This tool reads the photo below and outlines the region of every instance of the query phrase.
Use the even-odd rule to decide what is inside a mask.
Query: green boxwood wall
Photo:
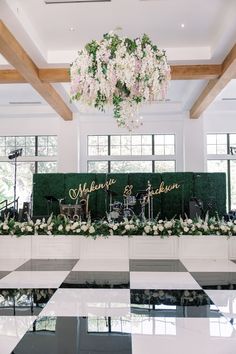
[[[196,173],[186,172],[184,173],[136,173],[99,174],[82,173],[56,174],[35,174],[33,178],[33,216],[40,216],[48,214],[47,201],[45,197],[51,195],[57,198],[65,198],[65,204],[75,204],[75,200],[69,199],[69,190],[78,188],[80,184],[87,183],[88,188],[93,180],[98,184],[103,183],[107,180],[111,179],[115,179],[116,183],[109,188],[117,194],[113,197],[113,201],[119,201],[123,202],[123,197],[124,187],[129,184],[133,186],[133,190],[132,195],[136,196],[139,191],[146,190],[148,181],[149,181],[154,189],[158,188],[162,180],[166,186],[175,183],[182,185],[179,189],[175,189],[165,194],[163,193],[154,197],[154,218],[159,214],[161,218],[170,218],[189,213],[189,200],[193,197],[201,199],[203,202],[204,210],[209,209],[211,215],[217,211],[221,217],[226,211],[226,178],[224,173]],[[92,218],[100,218],[105,217],[106,203],[109,210],[109,195],[102,189],[90,194],[89,201],[89,208]],[[53,202],[50,206],[50,212],[59,213],[59,203]],[[139,201],[134,208],[135,214],[139,215],[141,208]]]

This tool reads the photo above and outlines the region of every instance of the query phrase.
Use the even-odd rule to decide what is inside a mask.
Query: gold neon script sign
[[[175,189],[179,189],[180,188],[180,184],[176,183],[170,184],[171,185],[166,185],[165,186],[164,181],[162,181],[158,188],[154,189],[149,192],[151,196],[159,195],[163,193],[167,193]]]
[[[169,185],[165,185],[164,182],[165,181],[162,181],[159,186],[159,187],[155,189],[151,189],[150,191],[146,190],[148,195],[150,196],[154,196],[159,195],[163,193],[165,193],[165,194],[175,189],[179,189],[181,185],[177,183],[174,183]],[[133,185],[127,185],[124,187],[123,196],[127,197],[131,195],[132,193]]]
[[[108,190],[110,186],[116,183],[116,180],[114,179],[110,179],[105,182],[106,183],[102,183],[96,184],[95,180],[94,182],[93,180],[90,185],[87,186],[87,182],[86,182],[82,185],[83,184],[79,184],[79,187],[75,189],[70,189],[69,192],[69,197],[73,200],[83,197],[83,196],[96,191],[102,189]]]

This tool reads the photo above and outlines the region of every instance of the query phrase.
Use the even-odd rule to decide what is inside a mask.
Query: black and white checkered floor
[[[139,354],[167,354],[171,353],[192,354],[236,354],[236,261],[220,260],[128,260],[117,259],[107,260],[96,259],[40,260],[1,259],[0,264],[0,354]]]

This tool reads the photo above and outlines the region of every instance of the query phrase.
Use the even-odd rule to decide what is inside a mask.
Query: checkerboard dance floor
[[[154,353],[163,354],[177,353],[185,354],[236,354],[236,261],[220,260],[120,260],[116,259],[106,260],[73,260],[34,260],[9,259],[0,261],[0,354],[150,354]]]

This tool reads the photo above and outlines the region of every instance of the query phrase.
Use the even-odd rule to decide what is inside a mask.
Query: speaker
[[[189,216],[191,219],[195,219],[203,216],[203,204],[201,200],[196,198],[192,198],[189,202]]]
[[[28,202],[24,202],[23,204],[22,213],[21,220],[23,221],[27,221],[27,215],[31,214],[30,213],[30,203]]]

